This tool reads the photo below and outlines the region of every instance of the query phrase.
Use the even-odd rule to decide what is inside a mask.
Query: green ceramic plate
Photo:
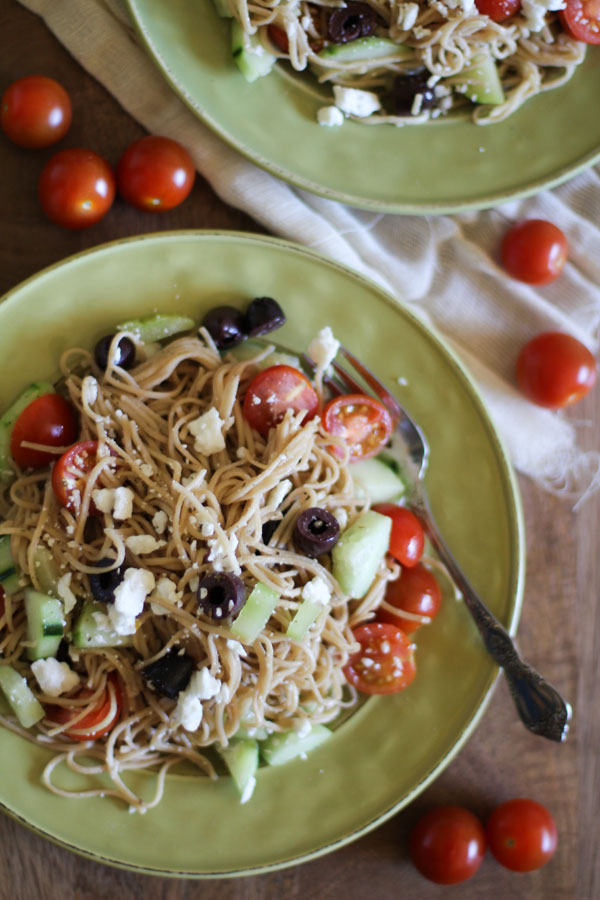
[[[292,77],[280,66],[269,75],[249,85],[232,62],[229,40],[229,22],[218,17],[210,0],[127,0],[133,19],[153,59],[176,92],[221,137],[261,167],[296,186],[353,206],[394,213],[439,213],[494,206],[510,198],[530,194],[559,183],[600,158],[600,116],[594,115],[600,78],[600,48],[589,48],[585,64],[567,85],[534,98],[504,122],[489,127],[476,126],[463,117],[403,128],[363,126],[349,121],[340,128],[323,128],[316,123],[316,111],[323,103],[308,80]]]
[[[62,349],[79,344],[90,346],[118,321],[157,311],[186,313],[199,321],[207,308],[225,301],[242,305],[255,295],[277,296],[287,312],[288,322],[280,333],[282,342],[301,349],[325,323],[387,382],[423,426],[433,445],[428,484],[440,525],[470,579],[494,612],[514,632],[520,607],[524,572],[523,526],[516,484],[496,433],[469,378],[443,344],[406,309],[356,274],[300,247],[264,237],[232,233],[184,232],[145,236],[110,244],[74,257],[39,274],[9,293],[0,305],[0,358],[7,360],[0,385],[0,409],[30,381],[53,375]],[[211,877],[259,871],[295,863],[335,848],[376,826],[410,801],[442,770],[476,726],[497,676],[461,603],[449,597],[434,624],[418,633],[418,678],[403,695],[371,699],[307,759],[260,771],[254,797],[242,807],[228,777],[213,784],[196,775],[169,774],[163,804],[141,817],[111,799],[67,800],[50,793],[39,782],[48,753],[0,728],[0,769],[12,775],[0,780],[0,802],[7,813],[58,843],[98,860],[151,873]],[[140,774],[133,783],[150,797],[154,777]]]

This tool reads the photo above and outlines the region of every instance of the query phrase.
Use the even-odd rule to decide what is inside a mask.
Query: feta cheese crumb
[[[526,27],[532,32],[536,33],[541,31],[544,27],[546,23],[546,14],[551,11],[556,11],[566,8],[566,3],[562,0],[522,0],[521,10],[526,22]]]
[[[267,500],[267,505],[277,509],[281,504],[283,500],[292,489],[293,485],[291,480],[285,479],[275,486],[271,491]]]
[[[134,553],[138,555],[151,553],[156,550],[165,545],[165,540],[158,540],[150,535],[134,535],[126,538],[125,541],[125,546]]]
[[[401,3],[398,8],[397,23],[399,28],[405,31],[409,31],[415,23],[419,14],[419,4],[412,2]]]
[[[342,111],[336,106],[327,106],[325,107],[321,107],[317,112],[317,120],[320,125],[327,127],[340,127],[344,122],[344,116]]]
[[[79,684],[80,680],[79,675],[71,670],[68,664],[64,662],[60,662],[54,658],[50,657],[45,659],[39,659],[31,663],[31,668],[43,693],[52,697],[57,697],[61,694],[72,690]]]
[[[325,606],[329,604],[331,593],[327,584],[321,576],[317,576],[303,586],[301,594],[303,600],[314,603],[318,605]]]
[[[98,382],[94,376],[88,375],[83,380],[81,390],[81,396],[83,404],[90,406],[96,401],[98,394]]]
[[[359,117],[366,117],[381,109],[381,105],[378,97],[375,93],[354,88],[348,88],[337,85],[333,85],[334,98],[336,107],[348,115],[353,115]]]
[[[72,572],[67,572],[59,580],[56,587],[57,588],[57,592],[63,603],[64,612],[68,613],[75,607],[77,599],[70,587]]]
[[[110,514],[112,510],[114,498],[114,491],[111,489],[97,489],[92,491],[92,499],[97,509],[101,512]]]
[[[121,486],[114,489],[114,495],[113,518],[121,520],[125,520],[131,517],[133,510],[134,491],[127,487]]]
[[[208,668],[204,667],[200,670],[196,670],[192,675],[189,683],[185,690],[179,693],[177,704],[174,714],[176,720],[185,730],[196,731],[201,724],[203,713],[202,700],[209,700],[217,696],[221,688],[222,684],[220,680],[212,676]]]
[[[158,510],[154,515],[152,519],[152,524],[157,534],[163,534],[166,529],[168,521],[168,517],[166,512],[162,510]]]
[[[346,510],[344,507],[340,507],[334,510],[334,514],[339,526],[341,532],[346,528],[348,521],[348,515]]]
[[[158,581],[155,588],[149,596],[151,603],[151,609],[154,614],[161,615],[167,614],[167,610],[161,605],[161,601],[165,601],[177,605],[182,596],[181,592],[177,592],[175,584],[167,576],[161,576]]]
[[[222,429],[224,422],[220,417],[217,409],[213,407],[203,414],[188,424],[189,431],[195,437],[194,448],[196,452],[207,455],[221,451],[225,448],[225,441],[222,433]]]
[[[200,530],[203,537],[209,537],[213,535],[215,531],[215,527],[213,523],[207,522],[202,524]]]
[[[315,364],[319,370],[323,371],[329,367],[337,354],[340,343],[334,336],[330,326],[326,326],[318,332],[318,333],[308,346],[308,355]]]
[[[142,612],[146,598],[155,587],[155,579],[153,574],[146,570],[138,568],[129,568],[125,570],[123,579],[114,592],[115,598],[114,603],[108,606],[108,615],[115,632],[122,635],[134,634],[136,629],[135,622],[136,617]]]

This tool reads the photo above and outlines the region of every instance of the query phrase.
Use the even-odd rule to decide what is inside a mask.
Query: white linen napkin
[[[18,0],[41,17],[70,52],[148,132],[166,135],[181,142],[191,152],[198,169],[225,202],[246,212],[273,233],[318,250],[374,280],[423,317],[427,318],[454,348],[476,380],[516,468],[550,490],[579,500],[600,486],[600,453],[586,448],[586,428],[573,409],[569,413],[544,411],[523,399],[513,385],[514,364],[521,346],[537,333],[551,329],[571,332],[596,352],[600,333],[600,210],[600,167],[592,168],[558,188],[487,211],[448,216],[413,217],[375,214],[351,208],[291,187],[250,163],[204,126],[168,86],[140,44],[122,0]],[[570,260],[556,282],[538,290],[508,278],[496,260],[501,236],[512,221],[533,217],[548,218],[566,231],[570,246]]]

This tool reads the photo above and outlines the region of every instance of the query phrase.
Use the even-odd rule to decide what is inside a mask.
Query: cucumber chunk
[[[230,628],[231,636],[246,644],[252,644],[263,629],[276,606],[280,596],[275,590],[262,583],[258,582],[254,587],[247,599],[245,604]]]
[[[219,748],[219,752],[227,767],[241,796],[241,802],[244,803],[249,800],[256,783],[255,777],[259,762],[258,744],[256,740],[248,738],[241,739],[233,738],[226,747]]]
[[[55,598],[29,588],[25,592],[25,607],[27,619],[27,641],[29,645],[27,649],[28,660],[34,660],[56,656],[59,645],[64,635],[64,620],[62,603]]]
[[[106,617],[106,608],[103,604],[91,601],[85,601],[79,615],[73,626],[72,633],[73,644],[81,649],[123,646],[131,646],[133,642],[133,635],[118,635],[112,628]]]
[[[38,544],[34,554],[34,566],[41,591],[52,596],[57,596],[57,587],[61,576],[60,571],[49,549],[42,544]]]
[[[30,728],[44,717],[45,713],[43,708],[29,687],[26,680],[15,669],[3,663],[0,667],[0,687],[10,707],[23,727]]]
[[[401,499],[406,492],[406,485],[400,476],[388,465],[378,457],[364,459],[352,464],[350,469],[355,487],[356,496],[361,498],[366,492],[372,504],[395,501]]]
[[[286,631],[286,636],[295,641],[301,641],[310,627],[316,620],[325,607],[322,604],[310,599],[305,599],[299,606]]]
[[[398,43],[388,38],[369,36],[342,44],[332,44],[322,49],[317,55],[321,59],[338,63],[349,62],[356,62],[384,58],[404,61],[415,58],[415,51],[411,48]]]
[[[370,510],[361,515],[342,535],[332,551],[332,572],[344,593],[353,598],[360,599],[367,593],[379,566],[388,549],[392,523],[391,518]]]
[[[248,82],[253,82],[257,79],[269,74],[277,58],[264,48],[257,35],[246,35],[242,27],[236,19],[232,19],[231,26],[231,46],[233,58],[241,73]]]
[[[263,758],[268,765],[280,765],[310,752],[330,737],[332,733],[326,726],[318,723],[312,725],[309,733],[302,735],[295,731],[273,734],[260,744],[260,751]]]
[[[505,97],[495,60],[488,53],[481,53],[476,56],[473,63],[462,71],[460,75],[460,83],[465,85],[464,93],[471,101],[481,104],[498,105],[504,102]]]
[[[10,440],[13,426],[19,416],[29,404],[41,396],[55,392],[54,386],[48,382],[43,381],[30,384],[0,418],[0,481],[6,483],[14,477],[14,464],[10,452]]]
[[[130,331],[141,341],[146,344],[166,339],[178,333],[191,330],[195,324],[192,318],[177,315],[157,314],[150,317],[124,322],[117,325],[117,331]]]

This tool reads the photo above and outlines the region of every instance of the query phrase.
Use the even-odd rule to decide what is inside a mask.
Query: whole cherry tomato
[[[517,798],[502,804],[493,811],[486,825],[486,835],[491,852],[500,864],[509,869],[519,872],[527,872],[535,870],[546,864],[555,853],[558,839],[556,826],[553,817],[547,808],[535,801],[525,798]]]
[[[483,15],[487,15],[493,22],[503,22],[515,15],[521,6],[521,0],[476,0],[476,4],[477,10]]]
[[[72,148],[60,152],[51,158],[42,170],[38,186],[38,194],[43,210],[50,220],[61,226],[73,229],[82,229],[97,223],[108,211],[112,205],[115,194],[115,180],[113,172],[108,163],[94,151],[81,148]]]
[[[156,136],[146,136],[136,141],[127,148],[119,160],[116,171],[118,190],[121,196],[126,202],[143,211],[165,212],[179,205],[189,194],[195,181],[195,169],[194,164],[187,150],[179,143],[166,137]]]
[[[349,449],[350,462],[376,455],[388,441],[393,430],[393,423],[390,415],[385,406],[373,397],[361,394],[345,394],[333,398],[325,406],[322,413],[322,419],[325,430],[331,434],[343,437]]]
[[[447,885],[460,883],[472,877],[479,868],[484,858],[486,843],[485,831],[479,819],[471,812],[461,807],[448,805],[433,808],[419,820],[411,833],[409,847],[411,858],[417,869],[427,878],[435,883]]]
[[[596,382],[597,374],[597,365],[594,357],[588,348],[573,336],[559,332],[545,332],[530,340],[522,349],[517,360],[516,377],[519,388],[528,399],[540,406],[557,409],[572,405],[589,392]]]
[[[360,650],[350,658],[344,670],[345,679],[363,694],[387,694],[396,693],[406,688],[414,679],[416,672],[414,657],[414,647],[404,632],[396,626],[379,622],[369,622],[357,626],[353,632],[354,639],[360,643]]]
[[[117,676],[112,673],[108,676],[105,689],[91,710],[70,728],[61,733],[76,741],[83,741],[94,740],[103,736],[112,730],[120,716],[123,703],[122,694]],[[50,725],[62,725],[69,722],[82,711],[82,705],[69,707],[57,705],[47,705],[46,710],[46,717]],[[94,692],[88,688],[82,688],[72,699],[80,701],[91,697]]]
[[[0,102],[0,124],[7,137],[16,144],[25,148],[44,148],[57,142],[68,132],[72,119],[72,105],[69,96],[63,87],[55,80],[46,76],[34,75],[19,79],[9,86],[4,93]]]
[[[18,417],[12,429],[10,441],[10,451],[13,458],[21,468],[32,467],[37,469],[58,458],[53,453],[22,446],[23,442],[59,447],[71,444],[77,436],[77,420],[73,406],[61,395],[50,393],[37,398],[24,409]]]
[[[415,567],[422,556],[425,540],[423,528],[417,516],[408,509],[391,503],[381,503],[372,507],[375,511],[387,516],[392,519],[392,529],[390,537],[389,552],[396,560],[406,567]]]
[[[564,9],[559,10],[559,18],[564,29],[575,39],[588,44],[600,45],[600,3],[596,0],[566,0],[566,5]]]
[[[276,365],[259,372],[249,384],[243,403],[243,414],[251,426],[263,436],[266,437],[270,429],[282,421],[288,409],[298,412],[305,410],[304,422],[316,416],[318,405],[318,397],[308,378],[296,368],[286,365]]]
[[[378,609],[377,614],[377,620],[395,625],[403,630],[406,634],[411,634],[423,624],[420,618],[412,618],[411,616],[421,617],[430,621],[436,616],[440,608],[442,596],[438,582],[431,572],[424,566],[420,564],[411,568],[403,568],[400,577],[394,581],[389,582],[385,594],[385,601],[400,612],[407,612],[408,616],[397,615],[384,609]]]
[[[567,239],[562,231],[552,223],[539,219],[529,219],[521,222],[510,228],[503,240],[501,250],[502,261],[507,273],[514,278],[530,284],[543,285],[551,282],[558,277],[566,261],[568,253]]]

